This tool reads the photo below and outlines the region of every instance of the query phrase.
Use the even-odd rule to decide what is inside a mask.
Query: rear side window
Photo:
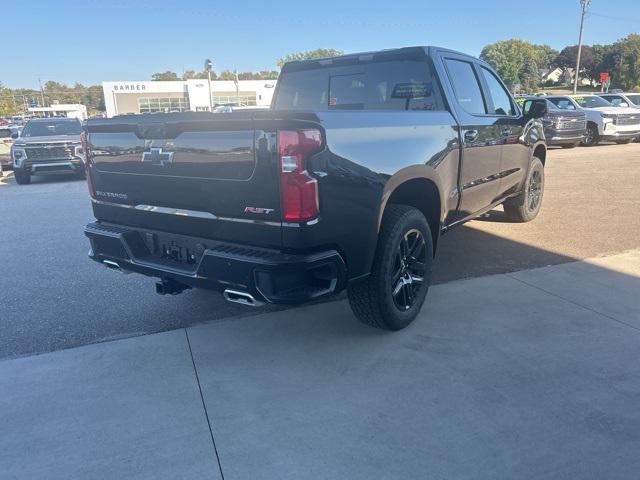
[[[454,90],[457,101],[463,109],[472,114],[485,114],[487,113],[481,89],[480,84],[471,63],[465,61],[450,59],[446,59],[447,70]]]
[[[491,71],[484,67],[482,67],[482,73],[489,89],[489,93],[493,103],[493,112],[489,112],[495,115],[506,116],[511,116],[515,115],[515,111],[509,95],[508,93],[497,78]]]
[[[280,81],[275,107],[278,110],[445,110],[439,87],[427,62],[423,61],[406,60],[402,61],[375,62],[336,67],[317,68],[306,70],[287,72]]]

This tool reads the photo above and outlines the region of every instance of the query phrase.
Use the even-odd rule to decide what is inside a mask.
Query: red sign
[[[600,75],[600,81],[603,83],[609,80],[609,72],[601,72]]]

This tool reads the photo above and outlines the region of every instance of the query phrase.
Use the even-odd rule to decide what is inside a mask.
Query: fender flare
[[[440,223],[444,222],[444,210],[445,200],[443,196],[441,178],[434,169],[424,165],[413,165],[404,168],[397,172],[391,177],[385,183],[382,195],[378,214],[377,231],[379,234],[383,215],[389,200],[393,193],[402,185],[409,181],[415,180],[428,181],[434,184],[439,195],[440,207]]]

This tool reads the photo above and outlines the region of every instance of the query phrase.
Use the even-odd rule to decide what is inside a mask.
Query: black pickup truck
[[[363,323],[393,331],[405,327],[415,318],[427,295],[433,258],[440,234],[502,203],[507,217],[520,223],[532,220],[539,212],[543,194],[546,148],[541,118],[546,112],[545,100],[535,102],[524,115],[492,68],[470,56],[435,47],[413,47],[290,63],[283,66],[271,109],[225,113],[181,113],[133,115],[88,120],[83,138],[95,223],[88,224],[85,231],[91,242],[90,258],[110,268],[159,278],[157,292],[175,294],[193,286],[220,290],[228,300],[249,305],[266,303],[296,304],[334,294],[346,288],[353,311]]]

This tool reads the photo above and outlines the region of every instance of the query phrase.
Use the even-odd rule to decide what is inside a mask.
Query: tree
[[[611,66],[612,80],[613,83],[620,86],[625,89],[633,89],[637,86],[640,86],[640,34],[631,34],[626,37],[617,41],[612,45],[609,54],[608,62]]]
[[[182,78],[183,80],[194,79],[207,79],[208,77],[207,72],[205,71],[200,72],[196,72],[193,70],[187,70],[183,73]],[[212,80],[216,78],[216,74],[212,70],[211,75]]]
[[[537,62],[538,67],[547,70],[551,70],[555,65],[555,61],[559,54],[559,52],[548,45],[533,45],[536,52],[536,56]]]
[[[151,76],[152,81],[176,81],[180,80],[180,79],[176,73],[171,71],[167,71],[163,72],[159,72],[155,73]]]
[[[343,51],[331,48],[318,48],[318,49],[307,51],[289,54],[278,60],[277,65],[280,69],[286,63],[291,61],[311,59],[331,57],[342,55]]]
[[[579,74],[585,78],[589,79],[592,83],[598,80],[598,76],[594,72],[596,64],[596,61],[592,47],[583,44],[581,51],[580,71]],[[563,68],[575,68],[577,60],[578,45],[574,45],[563,48],[557,57],[555,62],[556,66]]]
[[[5,88],[0,81],[0,116],[8,116],[14,114],[16,109],[16,105],[14,100],[13,93],[9,88]]]
[[[538,71],[538,58],[535,47],[530,43],[519,39],[511,39],[498,42],[485,46],[480,54],[480,58],[490,64],[496,71],[511,90],[519,84],[521,90],[528,91],[535,90],[539,84]]]

